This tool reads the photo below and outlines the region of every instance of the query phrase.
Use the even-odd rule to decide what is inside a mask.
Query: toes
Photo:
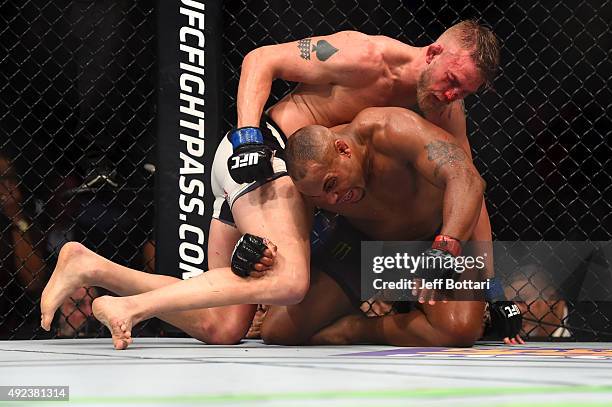
[[[46,331],[50,331],[50,325],[51,323],[50,318],[46,317],[45,315],[41,315],[41,327]]]
[[[112,341],[114,342],[114,346],[116,350],[123,350],[127,348],[128,344],[126,340],[122,339]]]

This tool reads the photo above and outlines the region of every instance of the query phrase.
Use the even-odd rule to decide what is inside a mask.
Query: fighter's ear
[[[444,49],[443,45],[442,45],[438,43],[435,43],[427,47],[426,56],[426,64],[430,64],[436,56],[441,54],[442,53]]]
[[[344,140],[340,139],[336,139],[334,142],[334,145],[337,152],[341,155],[345,155],[349,157],[351,156],[351,151],[349,145]]]

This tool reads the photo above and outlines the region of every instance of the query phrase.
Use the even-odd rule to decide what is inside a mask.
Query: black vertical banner
[[[178,1],[158,0],[158,69],[157,126],[158,148],[156,174],[156,269],[158,273],[184,278],[191,277],[207,270],[207,240],[213,200],[210,190],[210,170],[220,131],[220,86],[221,82],[220,31],[221,23],[220,0],[184,0]]]

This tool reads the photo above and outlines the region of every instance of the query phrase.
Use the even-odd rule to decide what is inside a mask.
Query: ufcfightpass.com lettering
[[[180,82],[179,109],[181,116],[179,124],[181,145],[179,154],[181,162],[179,181],[179,240],[179,269],[183,272],[182,277],[186,279],[203,273],[205,232],[191,219],[203,216],[205,208],[204,199],[205,186],[204,181],[205,170],[203,160],[205,149],[205,123],[204,104],[205,84],[204,80],[205,58],[205,6],[202,1],[188,0],[181,0],[180,14],[183,18],[179,33]]]

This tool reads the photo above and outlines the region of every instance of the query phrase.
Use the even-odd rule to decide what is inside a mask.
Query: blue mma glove
[[[256,127],[243,127],[231,130],[227,136],[233,147],[233,153],[228,160],[227,164],[229,172],[233,180],[239,184],[265,180],[273,175],[272,160],[274,153],[273,149],[264,144],[262,130]]]

